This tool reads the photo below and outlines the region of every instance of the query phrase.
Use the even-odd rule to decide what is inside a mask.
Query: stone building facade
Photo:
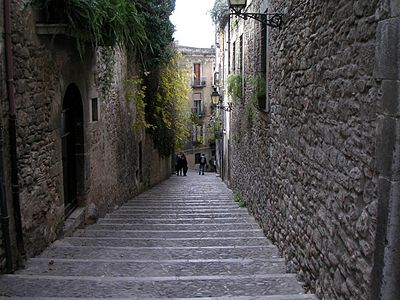
[[[246,201],[247,206],[269,237],[279,246],[291,269],[297,270],[305,285],[316,292],[321,299],[396,299],[400,296],[398,285],[400,265],[399,225],[400,205],[398,173],[399,167],[399,106],[400,0],[371,1],[286,1],[276,0],[264,1],[248,1],[247,12],[282,12],[284,22],[281,29],[269,28],[264,32],[260,22],[232,18],[221,34],[223,46],[229,51],[220,51],[220,64],[226,72],[221,91],[227,98],[227,76],[240,70],[243,80],[243,97],[236,102],[227,125],[230,129],[225,140],[225,179],[236,193]],[[265,69],[265,96],[254,101],[255,87],[251,80]]]
[[[32,256],[37,254],[58,237],[69,234],[76,227],[91,222],[135,195],[169,176],[171,172],[171,158],[162,158],[154,146],[151,137],[135,126],[136,110],[134,103],[125,99],[126,81],[136,75],[137,68],[122,50],[93,49],[88,44],[84,53],[78,54],[75,37],[69,35],[58,24],[41,24],[40,14],[32,8],[31,1],[11,1],[11,31],[16,111],[16,148],[20,214],[10,191],[10,150],[8,126],[9,109],[6,85],[5,68],[1,67],[1,93],[2,125],[5,141],[3,158],[8,211],[2,206],[2,216],[8,216],[9,221],[13,268],[19,267],[17,261],[23,255]],[[4,236],[2,236],[0,251],[0,270],[6,271]],[[4,40],[0,40],[1,66],[5,66]],[[21,222],[22,236],[18,236],[18,222]],[[3,225],[0,235],[4,234]],[[23,241],[22,247],[17,241]]]
[[[199,162],[201,153],[205,153],[207,160],[207,170],[213,169],[213,163],[209,163],[215,160],[215,140],[210,126],[214,111],[211,104],[211,93],[213,92],[214,82],[215,52],[215,48],[199,48],[179,46],[178,50],[183,56],[183,62],[190,71],[190,91],[189,95],[193,124],[191,130],[191,135],[190,140],[183,150],[186,155],[188,162],[188,167],[194,169]]]

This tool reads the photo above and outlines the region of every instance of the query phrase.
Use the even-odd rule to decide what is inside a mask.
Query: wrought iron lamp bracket
[[[246,13],[235,11],[235,12],[230,14],[230,15],[237,16],[245,20],[249,18],[251,18],[256,20],[260,22],[265,26],[267,26],[281,29],[283,21],[283,14],[277,13],[269,14],[271,13]]]

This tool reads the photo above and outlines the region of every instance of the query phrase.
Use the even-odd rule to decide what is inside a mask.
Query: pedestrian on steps
[[[187,176],[188,166],[187,160],[185,155],[182,151],[181,155],[182,167],[183,172],[183,176]]]
[[[205,155],[203,154],[201,154],[199,168],[199,175],[204,175],[205,168],[207,160],[206,159]]]

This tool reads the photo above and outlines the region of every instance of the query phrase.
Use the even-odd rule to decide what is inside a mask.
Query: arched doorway
[[[82,190],[83,185],[84,155],[84,137],[83,114],[83,108],[81,96],[79,89],[75,84],[70,84],[67,89],[63,101],[63,106],[61,120],[62,144],[63,181],[64,193],[64,203],[65,215],[68,216],[78,205],[78,197]]]

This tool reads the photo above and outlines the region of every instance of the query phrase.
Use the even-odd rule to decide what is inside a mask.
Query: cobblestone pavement
[[[246,210],[235,203],[231,192],[213,172],[202,176],[192,172],[186,177],[174,176],[148,191],[143,193],[92,225],[54,243],[39,256],[29,259],[25,269],[11,275],[0,275],[0,295],[7,299],[104,299],[108,298],[125,299],[201,298],[206,299],[271,299],[287,300],[316,299],[313,295],[305,294],[301,284],[297,282],[295,274],[285,273],[285,265],[276,248],[264,236],[261,230]]]

